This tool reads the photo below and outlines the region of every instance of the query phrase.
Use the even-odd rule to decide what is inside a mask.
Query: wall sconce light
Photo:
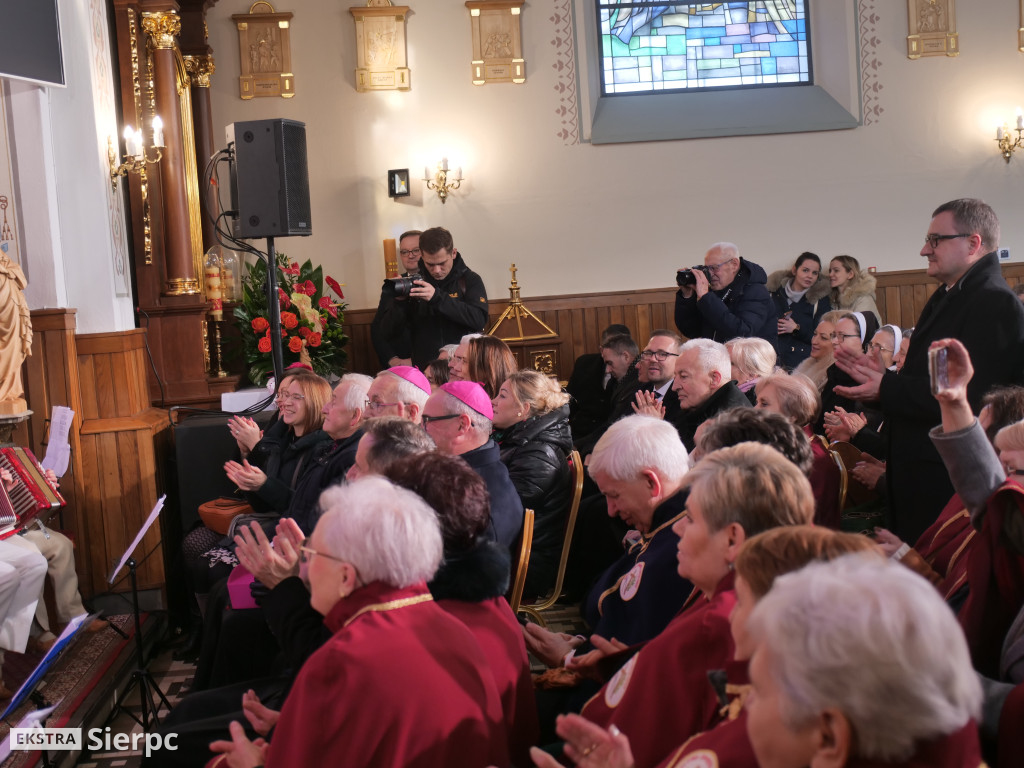
[[[394,198],[409,196],[411,194],[409,174],[409,169],[388,170],[388,193],[389,197]]]
[[[453,178],[449,181],[449,172],[448,161],[445,156],[437,165],[437,170],[432,178],[428,167],[424,168],[424,180],[429,190],[436,190],[442,204],[446,203],[449,192],[459,188],[463,180],[463,176],[461,167],[456,168]]]
[[[146,169],[147,164],[157,164],[162,158],[162,150],[165,145],[162,120],[158,115],[152,118],[153,143],[156,157],[150,158],[144,144],[141,130],[136,131],[130,125],[126,125],[123,134],[125,142],[125,156],[122,162],[118,164],[118,153],[112,139],[108,136],[108,153],[112,188],[116,193],[118,177],[127,176],[129,172],[138,173],[140,180],[140,192],[142,204],[144,251],[144,263],[148,265],[152,264],[152,248],[151,215],[148,194],[148,175]]]
[[[162,150],[164,146],[163,125],[160,116],[154,116],[152,121],[153,139],[153,146],[156,152],[155,157],[150,158],[144,143],[142,131],[133,129],[131,125],[126,125],[123,134],[125,142],[125,158],[118,166],[117,161],[117,153],[112,140],[108,137],[108,157],[111,170],[112,189],[116,190],[117,180],[120,176],[126,176],[130,172],[138,173],[143,181],[146,181],[146,165],[158,163],[162,158]]]
[[[1022,133],[1024,133],[1024,111],[1019,106],[1016,111],[1016,139],[1011,138],[1011,130],[1005,122],[1002,126],[997,127],[996,135],[996,139],[999,150],[1004,159],[1008,163],[1016,150],[1024,146],[1024,141],[1022,141]]]

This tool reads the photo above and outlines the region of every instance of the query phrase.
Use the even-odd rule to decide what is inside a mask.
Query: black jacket
[[[508,469],[501,461],[498,447],[493,440],[489,440],[485,445],[461,455],[462,459],[484,479],[490,497],[491,519],[491,531],[489,537],[506,547],[511,547],[522,530],[524,515],[524,508],[515,486],[510,479]]]
[[[380,362],[381,369],[389,367],[389,361],[395,357],[403,359],[411,357],[411,334],[407,326],[392,329],[392,333],[384,333],[386,310],[393,300],[393,294],[390,280],[384,282],[376,313],[371,323],[371,341]],[[403,278],[409,275],[405,272]]]
[[[612,394],[616,386],[615,380],[611,377],[605,385],[605,363],[599,353],[587,353],[577,358],[566,388],[572,399],[570,403],[570,426],[574,439],[582,438],[604,423],[610,412]]]
[[[886,473],[892,518],[892,530],[905,541],[914,542],[935,519],[954,492],[948,474],[928,435],[929,429],[941,422],[938,404],[930,391],[928,349],[932,341],[950,337],[959,339],[969,352],[975,373],[968,387],[968,400],[976,413],[983,395],[995,385],[1024,384],[1024,307],[1009,288],[1002,274],[996,252],[983,256],[947,293],[941,286],[927,302],[915,327],[904,366],[900,373],[886,372],[882,378],[880,396],[883,413],[889,429],[889,453]]]
[[[774,304],[766,287],[766,273],[760,266],[740,258],[740,268],[731,284],[720,291],[710,291],[698,302],[695,292],[690,298],[684,298],[681,291],[677,292],[675,308],[675,322],[681,333],[688,338],[708,338],[723,343],[736,337],[760,337],[775,345],[777,341],[777,317]]]
[[[781,318],[788,312],[799,327],[794,332],[778,335],[778,343],[779,363],[789,372],[810,355],[810,343],[817,325],[823,315],[831,309],[829,294],[830,289],[828,278],[822,274],[814,285],[795,303],[791,303],[785,289],[792,277],[788,270],[780,270],[768,276],[766,285],[769,291],[776,310],[776,318]]]
[[[488,316],[487,294],[482,279],[467,267],[461,255],[456,254],[450,273],[441,281],[434,280],[420,260],[419,270],[423,280],[434,287],[435,293],[429,302],[418,300],[397,300],[391,295],[378,309],[381,332],[389,338],[400,338],[403,331],[407,329],[411,336],[411,351],[413,364],[421,369],[437,357],[439,349],[447,344],[458,343],[465,334],[484,331]],[[384,292],[390,291],[390,283],[385,283]]]
[[[724,411],[742,407],[750,407],[750,402],[734,381],[729,381],[724,384],[700,405],[693,408],[681,410],[675,419],[671,421],[676,428],[688,452],[693,450],[695,446],[695,434],[698,427],[705,421]]]
[[[320,429],[297,438],[287,424],[278,419],[268,427],[248,457],[249,463],[261,468],[268,478],[260,490],[244,494],[256,513],[275,512],[282,513],[289,508],[294,489],[305,471],[309,468],[313,453],[317,447],[330,440],[329,436]]]
[[[287,515],[293,518],[307,536],[311,535],[321,512],[318,505],[320,496],[328,487],[343,482],[346,474],[355,461],[355,455],[358,443],[363,434],[362,430],[357,430],[350,437],[335,441],[328,441],[318,444],[309,463],[309,467],[303,475],[294,491]]]
[[[554,411],[517,423],[497,437],[502,463],[506,466],[524,507],[533,509],[535,514],[532,548],[524,595],[543,596],[553,587],[563,543],[566,518],[571,502],[570,473],[566,458],[573,448],[568,422],[568,405]]]

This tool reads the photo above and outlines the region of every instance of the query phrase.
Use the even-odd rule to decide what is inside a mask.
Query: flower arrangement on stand
[[[298,362],[309,364],[318,375],[342,374],[347,359],[344,347],[348,340],[343,330],[344,297],[339,283],[308,260],[300,266],[297,262],[290,262],[285,254],[277,253],[278,298],[280,305],[283,361],[285,366]],[[266,297],[267,267],[262,259],[248,266],[243,282],[242,301],[233,311],[239,322],[250,381],[261,387],[273,371],[269,310]]]

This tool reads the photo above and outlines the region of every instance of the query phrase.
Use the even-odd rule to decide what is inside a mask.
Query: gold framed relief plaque
[[[955,0],[908,0],[908,14],[909,34],[907,38],[908,58],[913,59],[929,56],[959,56],[958,37],[956,30]]]
[[[1024,52],[1024,0],[1020,0],[1020,19],[1018,33],[1018,47],[1020,51]]]
[[[257,0],[250,8],[248,14],[233,14],[232,18],[238,28],[240,64],[240,97],[247,100],[256,97],[275,97],[290,98],[294,96],[294,76],[291,65],[290,36],[290,22],[294,15],[290,12],[276,12],[272,5],[264,0]]]
[[[359,92],[383,90],[410,90],[410,72],[407,65],[406,16],[409,10],[409,6],[392,6],[390,0],[368,0],[367,5],[362,7],[353,7],[349,9],[355,21],[357,51],[356,88]]]
[[[476,86],[488,83],[509,82],[519,84],[526,82],[525,65],[522,53],[520,16],[524,0],[468,0],[465,4],[470,11],[473,49],[472,81]]]

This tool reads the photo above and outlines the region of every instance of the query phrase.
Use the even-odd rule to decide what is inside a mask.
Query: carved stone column
[[[166,295],[194,295],[200,292],[194,258],[202,254],[194,254],[189,205],[187,166],[194,163],[194,157],[187,157],[184,145],[185,127],[184,120],[190,120],[191,115],[183,115],[180,107],[178,89],[180,81],[189,79],[184,71],[179,72],[176,36],[180,31],[180,19],[175,11],[158,11],[142,13],[142,26],[148,36],[153,64],[152,70],[155,111],[164,118],[166,142],[161,170],[164,209],[166,281],[163,290]],[[190,136],[192,127],[190,122],[186,127]],[[194,176],[190,183],[196,184]]]
[[[217,190],[210,188],[206,176],[206,169],[215,148],[219,143],[214,141],[210,92],[211,77],[216,69],[213,54],[184,56],[185,67],[191,81],[191,86],[197,169],[199,173],[199,193],[202,201],[209,201],[211,208],[210,212],[214,217],[221,212],[217,209]],[[201,217],[204,252],[216,243],[213,225],[208,214]]]

